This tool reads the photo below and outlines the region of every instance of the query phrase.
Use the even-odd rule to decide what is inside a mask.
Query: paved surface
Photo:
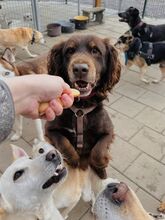
[[[114,143],[111,147],[111,152],[113,159],[108,168],[109,177],[114,177],[126,182],[131,185],[136,192],[144,206],[148,211],[155,212],[158,205],[161,200],[165,199],[165,190],[164,186],[165,176],[165,81],[158,84],[145,84],[139,80],[139,74],[137,68],[134,67],[126,73],[122,74],[120,82],[117,84],[109,98],[109,102],[105,102],[106,108],[113,122],[115,128],[116,138]],[[90,27],[84,31],[78,31],[82,34],[95,34],[101,37],[106,37],[111,38],[113,42],[128,28],[126,24],[119,23],[117,19],[112,17],[110,18],[106,18],[106,22],[104,24]],[[25,118],[24,123],[23,137],[14,144],[16,144],[24,148],[27,152],[31,153],[31,144],[36,135],[33,122]],[[90,205],[86,203],[80,202],[70,215],[69,220],[92,220],[93,218],[90,212]],[[9,145],[10,141],[8,140],[0,145],[0,172],[2,173],[7,166],[11,163],[12,159]],[[64,35],[64,34],[59,37],[53,38],[46,37],[47,43],[43,46],[31,46],[31,51],[40,54],[48,50],[56,43],[60,40],[68,38],[71,35]],[[149,79],[159,77],[159,71],[157,66],[153,66],[148,69],[147,75]],[[23,51],[18,51],[17,56],[17,60],[25,60],[27,57]]]

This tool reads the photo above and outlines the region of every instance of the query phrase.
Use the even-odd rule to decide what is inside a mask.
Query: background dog
[[[23,27],[17,27],[19,28],[1,29],[0,30],[0,46],[2,46],[6,48],[14,48],[19,47],[25,50],[30,57],[36,57],[37,55],[31,53],[28,49],[28,44],[39,43],[43,44],[45,41],[42,33],[36,30],[31,29],[33,28]]]
[[[152,80],[153,83],[157,83],[161,81],[165,78],[165,43],[163,42],[157,42],[153,43],[149,42],[142,42],[139,38],[135,38],[126,32],[124,35],[120,36],[115,45],[119,50],[125,53],[126,61],[126,68],[128,68],[134,64],[140,68],[140,78],[143,82],[148,83],[150,82],[148,80],[144,78],[144,76],[147,70],[147,67],[152,64],[155,64],[160,63],[159,67],[161,72],[161,78]]]
[[[131,30],[134,37],[138,37],[143,41],[155,42],[160,41],[164,41],[165,39],[165,24],[160,25],[156,25],[148,24],[142,21],[139,15],[139,11],[138,9],[133,7],[129,7],[126,11],[119,13],[118,14],[118,15],[121,19],[118,21],[125,22],[129,25],[130,29]]]
[[[21,219],[30,220],[28,219],[34,220],[38,219],[51,220],[57,219],[62,220],[62,217],[54,205],[52,198],[52,192],[55,187],[57,187],[66,175],[67,171],[63,164],[62,158],[59,152],[54,149],[34,159],[30,159],[28,155],[20,148],[13,146],[13,154],[16,160],[13,164],[9,166],[3,174],[0,179],[0,219],[3,220],[23,220]]]
[[[33,59],[27,60],[25,62],[21,62],[17,64],[15,64],[15,56],[13,52],[8,48],[4,51],[4,53],[0,59],[0,78],[3,77],[10,77],[32,74],[47,74],[47,58],[48,54],[46,53]],[[15,141],[19,139],[22,135],[23,129],[23,117],[19,115],[19,116],[16,117],[15,124],[15,133],[11,138],[12,141]],[[42,125],[42,123],[40,119],[39,119],[34,120],[34,121],[37,133],[37,138],[42,141],[44,140],[44,135]]]
[[[78,167],[84,170],[91,166],[100,178],[105,178],[107,177],[105,168],[108,166],[110,158],[109,151],[109,147],[113,140],[114,135],[112,123],[107,113],[103,107],[102,101],[106,99],[113,86],[119,81],[121,68],[117,52],[107,39],[102,39],[92,35],[78,36],[80,35],[72,37],[66,41],[56,45],[52,49],[48,61],[48,73],[52,75],[57,75],[62,77],[70,86],[79,90],[80,94],[79,98],[75,100],[72,108],[64,110],[63,114],[51,122],[46,123],[45,131],[46,135],[52,144],[57,147],[64,156],[68,164],[74,167]]]
[[[116,181],[116,180],[108,178],[104,183],[108,183],[103,190],[98,196],[95,203],[93,212],[94,211],[97,220],[131,220],[153,220],[160,219],[165,220],[165,216],[161,214],[151,215],[153,214],[148,214],[137,197],[134,191],[129,187],[125,183]]]

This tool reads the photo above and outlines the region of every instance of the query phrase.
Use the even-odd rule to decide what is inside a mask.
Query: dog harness
[[[153,49],[153,43],[150,42],[149,44],[148,42],[148,46],[147,53],[142,52],[144,51],[139,51],[139,55],[146,60],[147,65],[151,65],[151,60],[155,59],[154,58]]]
[[[96,107],[96,105],[93,106],[88,108],[78,108],[74,106],[73,106],[70,108],[74,113],[77,120],[76,124],[76,128],[77,144],[77,148],[83,148],[83,137],[84,121],[84,116],[93,111]]]
[[[35,31],[33,30],[31,43],[32,45],[35,41]]]

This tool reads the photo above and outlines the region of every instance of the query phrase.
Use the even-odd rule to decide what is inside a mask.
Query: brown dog
[[[63,155],[69,165],[73,167],[79,167],[85,170],[90,165],[100,178],[105,178],[107,177],[105,169],[109,163],[110,158],[109,151],[110,144],[112,143],[114,136],[113,126],[108,114],[104,108],[102,101],[106,99],[113,86],[119,81],[121,68],[117,52],[107,39],[102,39],[92,35],[78,36],[80,35],[72,37],[68,40],[54,46],[51,51],[48,62],[48,73],[52,75],[57,75],[62,77],[70,86],[80,90],[80,97],[74,101],[74,106],[70,109],[66,109],[61,116],[57,117],[54,121],[46,123],[46,135],[53,145],[57,147]]]

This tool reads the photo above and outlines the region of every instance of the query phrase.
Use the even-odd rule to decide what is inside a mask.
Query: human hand
[[[13,97],[15,108],[16,114],[20,114],[26,117],[30,118],[35,119],[40,117],[38,109],[39,109],[39,104],[43,102],[48,102],[49,105],[45,112],[44,116],[41,117],[49,121],[53,120],[58,115],[62,114],[64,108],[68,108],[72,105],[74,100],[71,89],[68,84],[66,84],[62,78],[57,76],[43,75],[26,75],[24,76],[20,76],[12,78],[5,79],[6,83],[9,87]],[[60,102],[56,99],[60,98]]]

